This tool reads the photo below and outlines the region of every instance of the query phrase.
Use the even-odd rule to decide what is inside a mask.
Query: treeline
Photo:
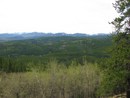
[[[31,69],[35,69],[39,68],[41,70],[45,70],[47,66],[47,62],[48,63],[50,59],[47,60],[47,58],[44,62],[44,58],[40,57],[32,56],[27,56],[13,57],[7,56],[9,57],[0,57],[0,71],[3,72],[11,73],[14,72],[27,72],[33,70]]]

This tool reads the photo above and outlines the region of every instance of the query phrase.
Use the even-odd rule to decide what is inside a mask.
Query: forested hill
[[[80,59],[84,57],[91,61],[95,60],[99,58],[106,57],[108,57],[108,55],[106,52],[108,48],[109,47],[110,47],[112,43],[111,42],[111,36],[103,36],[97,35],[95,36],[89,36],[85,37],[81,36],[76,37],[72,36],[61,36],[43,37],[39,38],[23,40],[12,41],[4,42],[0,42],[0,56],[10,56],[14,57],[21,56],[36,56],[41,57],[41,56],[47,59],[51,58],[55,58],[64,61],[74,59]]]

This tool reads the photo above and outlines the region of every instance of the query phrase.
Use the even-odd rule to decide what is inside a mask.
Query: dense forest
[[[59,63],[63,63],[67,66],[71,64],[73,62],[71,61],[76,61],[78,63],[82,64],[85,58],[88,62],[92,62],[92,63],[101,61],[103,59],[109,57],[109,55],[107,52],[110,47],[112,44],[112,36],[108,35],[104,36],[101,37],[99,34],[99,36],[83,37],[73,37],[69,36],[55,37],[44,37],[35,39],[31,39],[15,41],[1,42],[0,45],[0,56],[1,56],[0,60],[1,66],[1,70],[5,70],[7,69],[2,67],[12,66],[16,66],[14,67],[18,66],[18,69],[12,69],[12,71],[20,71],[20,64],[22,68],[27,66],[30,62],[34,66],[38,66],[40,62],[42,65],[41,66],[46,67],[42,64],[47,64],[51,59],[56,59]],[[27,69],[25,68],[26,69],[22,69],[22,71]]]
[[[97,90],[99,87],[101,78],[101,74],[100,69],[98,64],[102,62],[104,59],[109,58],[109,50],[112,45],[112,35],[107,35],[103,36],[99,34],[98,36],[80,37],[65,36],[43,37],[32,39],[21,40],[3,41],[0,42],[0,70],[1,74],[0,79],[1,79],[0,83],[2,84],[0,87],[1,88],[0,97],[3,98],[9,97],[10,98],[66,98],[95,98],[98,94]]]

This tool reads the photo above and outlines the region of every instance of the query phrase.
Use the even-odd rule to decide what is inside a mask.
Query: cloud
[[[112,2],[114,2],[114,0],[1,0],[0,3],[0,31],[1,33],[5,32],[31,32],[35,31],[40,32],[59,32],[74,33],[78,32],[85,33],[107,33],[111,32],[111,26],[107,23],[110,21],[116,16],[116,12],[115,12],[113,7],[112,6]]]

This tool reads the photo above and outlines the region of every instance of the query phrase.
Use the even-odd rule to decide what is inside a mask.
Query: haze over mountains
[[[103,33],[95,35],[91,35],[82,33],[68,34],[63,32],[59,33],[54,33],[56,34],[52,33],[48,33],[36,32],[31,32],[29,33],[9,33],[11,34],[6,33],[0,34],[0,41],[5,41],[18,40],[31,39],[43,37],[53,37],[57,36],[55,37],[60,36],[58,37],[62,36],[66,36],[79,37],[83,37],[96,36],[100,36],[98,35],[103,36],[109,35],[107,34],[103,34]]]

